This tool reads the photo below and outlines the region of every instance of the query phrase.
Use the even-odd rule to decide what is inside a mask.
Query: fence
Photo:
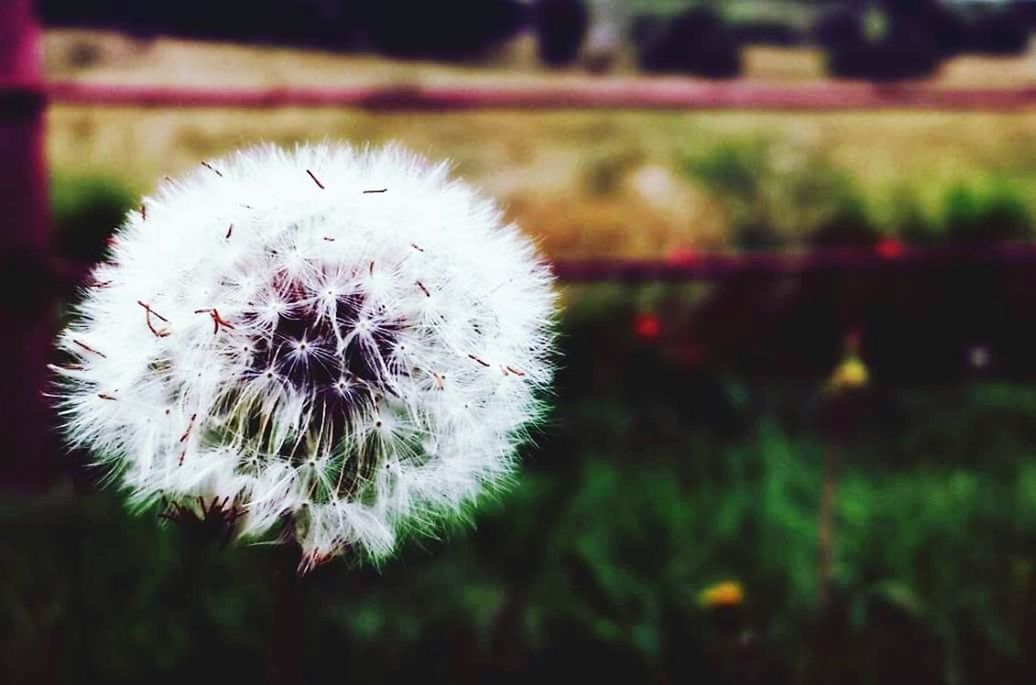
[[[49,315],[53,279],[79,270],[55,264],[48,251],[46,172],[43,150],[43,115],[48,102],[110,106],[159,107],[234,107],[336,106],[380,110],[450,111],[464,109],[556,109],[747,110],[814,111],[912,109],[1015,111],[1036,108],[1036,87],[1008,89],[978,88],[952,89],[918,85],[834,84],[782,87],[734,82],[721,84],[677,81],[601,80],[557,87],[400,87],[298,88],[220,90],[43,82],[40,65],[40,31],[32,12],[32,0],[0,0],[0,217],[0,244],[7,289],[0,310],[0,361],[8,397],[14,399],[0,415],[9,466],[0,473],[0,483],[33,488],[49,481],[57,467],[47,428],[49,412],[42,399],[44,364],[53,330]],[[967,262],[1036,262],[1036,247],[1027,245],[995,245],[965,249],[912,249],[894,242],[872,248],[812,250],[808,252],[689,254],[670,261],[603,260],[555,263],[558,277],[571,282],[718,279],[744,273],[783,274],[808,271],[910,267],[923,263],[952,264]]]

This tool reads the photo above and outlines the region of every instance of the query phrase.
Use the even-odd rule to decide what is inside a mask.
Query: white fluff
[[[469,186],[449,178],[447,165],[433,165],[400,149],[363,150],[334,146],[308,146],[289,151],[267,145],[208,162],[182,179],[167,181],[126,220],[113,241],[109,261],[95,268],[92,284],[58,342],[72,362],[59,367],[58,404],[70,443],[90,448],[120,479],[136,504],[164,499],[189,508],[199,499],[227,498],[240,513],[239,534],[259,536],[287,521],[303,552],[303,568],[353,547],[376,559],[392,551],[402,528],[427,529],[438,517],[455,513],[513,472],[515,449],[543,408],[540,399],[551,380],[556,299],[552,276],[530,241],[502,219],[499,209]]]

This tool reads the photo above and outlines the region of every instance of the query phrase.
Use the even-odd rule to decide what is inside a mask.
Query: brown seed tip
[[[312,171],[307,169],[306,172],[314,182],[322,191],[325,187],[315,175]]]
[[[73,343],[82,348],[86,350],[103,358],[107,358],[107,356],[99,351],[78,340],[72,340]]]

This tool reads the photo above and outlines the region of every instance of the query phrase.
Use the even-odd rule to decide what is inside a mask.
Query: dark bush
[[[952,56],[963,52],[967,47],[969,39],[969,27],[964,15],[959,8],[949,6],[940,0],[883,0],[879,3],[885,12],[901,20],[905,20],[921,28],[943,56]]]
[[[318,44],[336,48],[345,48],[354,46],[359,26],[357,10],[361,4],[348,0],[298,0],[288,3],[281,0],[225,0],[215,3],[198,0],[182,0],[172,3],[141,3],[130,0],[102,0],[88,3],[71,0],[40,0],[40,17],[48,25],[114,27],[138,34],[171,34],[202,38],[296,44]]]
[[[822,47],[829,50],[842,45],[858,43],[864,41],[863,23],[856,11],[846,6],[835,6],[822,12],[812,26],[811,33],[813,40]]]
[[[737,76],[741,72],[742,66],[740,46],[734,34],[723,22],[717,14],[708,8],[699,7],[687,10],[666,21],[651,17],[639,17],[634,21],[633,36],[637,49],[639,65],[643,70],[658,73],[682,73],[714,78],[729,78]]]
[[[814,33],[825,48],[829,70],[834,76],[881,81],[928,77],[940,66],[943,54],[923,24],[907,15],[872,10],[869,16],[841,7],[820,19]],[[868,22],[877,24],[876,30],[868,26]]]
[[[1027,52],[1029,41],[1030,27],[1023,12],[1013,7],[990,7],[977,12],[970,26],[969,49],[974,52],[995,55],[1018,55]]]
[[[736,41],[742,45],[752,44],[763,45],[788,46],[798,45],[804,42],[805,36],[800,29],[788,23],[770,19],[751,20],[739,21],[732,23],[731,30]]]
[[[1036,0],[1017,0],[1014,6],[1017,13],[1023,23],[1029,27],[1030,31],[1036,31]]]
[[[413,58],[462,59],[477,57],[526,26],[528,22],[528,5],[520,0],[320,0],[223,0],[216,2],[201,0],[183,0],[171,3],[139,3],[128,0],[103,0],[99,3],[86,3],[69,0],[42,0],[41,15],[47,24],[117,27],[139,34],[163,33],[203,38],[311,45],[316,44],[336,48],[353,48],[365,38],[369,45],[387,54]]]
[[[49,25],[72,26],[118,25],[127,20],[125,0],[97,0],[88,3],[71,0],[37,0],[36,5],[39,17],[45,23]]]
[[[534,9],[534,24],[538,42],[538,54],[544,64],[555,67],[571,64],[577,57],[588,32],[590,21],[589,13],[584,0],[539,0]]]
[[[1036,2],[1023,3],[1011,2],[996,3],[976,1],[968,3],[946,3],[939,0],[883,0],[880,4],[885,12],[896,17],[908,20],[922,28],[943,55],[950,56],[966,52],[997,55],[1014,55],[1023,53],[1028,49],[1029,34],[1032,29],[1032,19],[1036,18]]]
[[[424,0],[381,0],[363,4],[361,21],[371,46],[377,50],[389,55],[412,58],[458,60],[477,58],[521,30],[528,22],[527,6],[517,0],[438,0],[431,2]]]

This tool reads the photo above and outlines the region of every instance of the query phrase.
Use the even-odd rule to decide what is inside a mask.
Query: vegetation
[[[751,372],[751,345],[725,352],[694,347],[700,311],[720,295],[698,287],[572,288],[563,333],[566,359],[550,430],[529,453],[517,487],[490,506],[474,527],[457,529],[444,541],[411,547],[379,572],[333,563],[304,582],[302,622],[292,628],[305,636],[304,677],[400,678],[418,674],[430,681],[526,680],[568,673],[574,665],[586,677],[748,682],[828,683],[851,664],[854,682],[1018,682],[1033,642],[1029,599],[1036,579],[1035,389],[990,377],[974,384],[955,379],[928,388],[889,374],[864,335],[863,358],[873,362],[874,383],[854,407],[853,430],[830,432],[823,378],[839,357],[838,344],[821,344],[811,372],[774,364],[767,373]],[[12,683],[46,676],[53,681],[118,683],[206,676],[261,677],[271,646],[273,547],[200,547],[174,526],[158,527],[153,511],[134,518],[120,510],[116,494],[96,494],[95,473],[75,466],[69,478],[79,494],[60,491],[43,500],[6,499],[0,509],[0,561],[6,570],[0,613],[12,636],[0,649],[0,672]],[[820,595],[817,524],[825,452],[834,449],[841,463],[835,511],[833,594],[826,603]],[[658,318],[657,330],[632,325],[645,312]]]
[[[90,264],[100,260],[104,254],[107,239],[135,203],[134,194],[123,184],[112,179],[94,176],[71,177],[67,176],[57,176],[50,181],[52,226],[57,253],[66,258],[83,263]]]
[[[709,285],[568,287],[562,339],[564,358],[550,429],[527,453],[517,487],[442,541],[416,545],[378,572],[337,563],[318,570],[304,585],[302,618],[289,628],[304,636],[303,677],[372,681],[413,676],[444,682],[524,681],[568,674],[611,682],[936,683],[1031,682],[1036,640],[1036,385],[1035,277],[1025,267],[978,267],[734,280]],[[418,117],[329,110],[167,111],[54,106],[50,111],[48,151],[59,176],[52,185],[63,253],[89,260],[140,189],[234,147],[264,139],[287,143],[330,136],[359,141],[398,139],[430,155],[454,157],[459,172],[509,202],[511,212],[555,257],[664,256],[675,249],[864,244],[892,236],[914,244],[1029,238],[1034,230],[1036,126],[1030,114],[878,113],[811,114],[469,113]],[[0,681],[123,682],[259,678],[280,646],[272,642],[274,548],[204,548],[188,542],[175,526],[156,527],[154,511],[131,518],[78,455],[70,455],[68,480],[48,498],[0,500],[0,615],[8,638],[0,642]],[[141,82],[177,82],[177,66],[220,63],[225,69],[188,71],[215,86],[549,78],[537,74],[457,71],[450,68],[160,41],[126,46],[130,58],[101,56],[88,67],[54,66],[58,76]],[[871,383],[846,406],[833,402],[826,381],[852,335]],[[823,594],[818,532],[826,459],[837,461],[830,594]],[[977,60],[944,71],[942,84],[997,82],[1003,72]],[[777,79],[817,79],[815,54],[801,73],[796,60],[763,60]]]

